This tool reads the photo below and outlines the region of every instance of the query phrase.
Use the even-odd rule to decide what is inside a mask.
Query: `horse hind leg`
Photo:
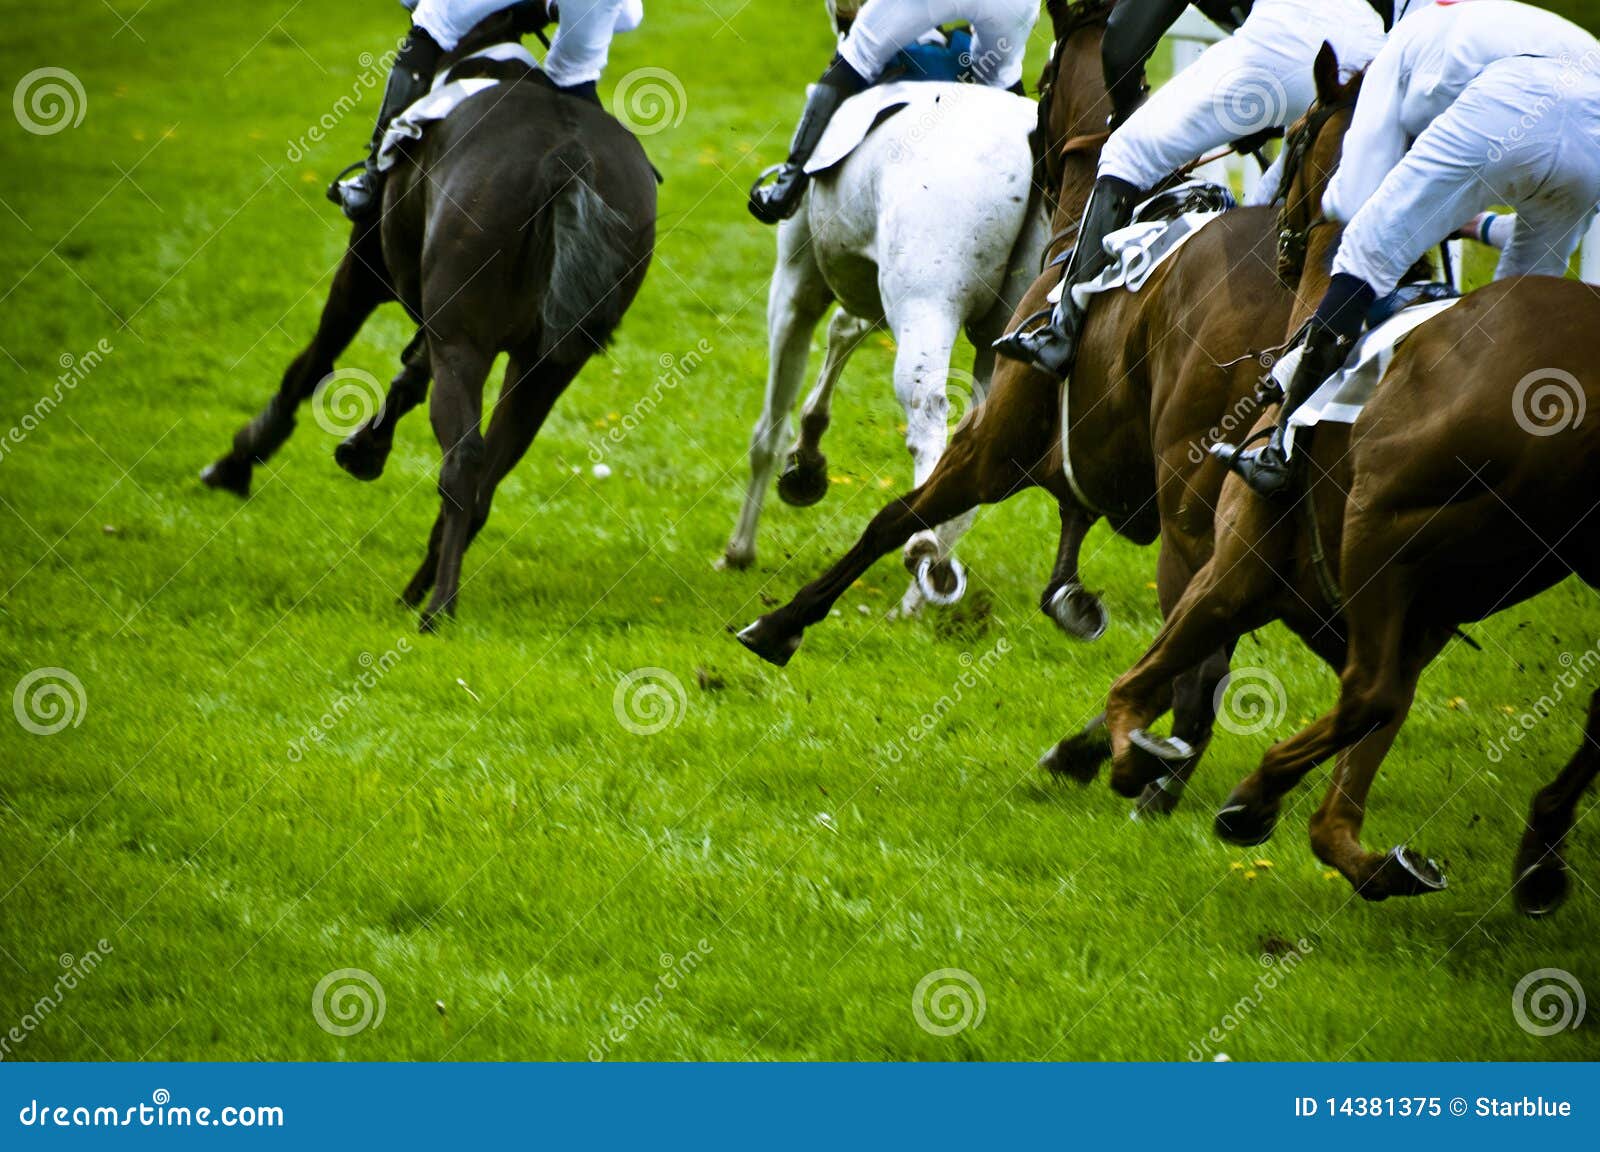
[[[808,507],[820,502],[828,492],[827,459],[821,450],[821,440],[830,423],[832,397],[845,367],[862,340],[873,328],[872,324],[840,307],[829,321],[825,359],[816,386],[805,402],[800,422],[800,436],[788,456],[778,480],[778,494],[785,504],[796,507]]]
[[[392,298],[392,290],[374,269],[383,267],[381,256],[361,249],[377,243],[375,230],[353,240],[336,272],[313,339],[286,370],[278,390],[260,413],[236,433],[231,450],[203,470],[200,478],[209,487],[249,496],[254,465],[266,462],[293,433],[296,410],[333,371],[337,357],[344,352],[377,306]]]
[[[376,480],[382,475],[393,446],[395,428],[404,416],[425,401],[432,375],[425,330],[419,330],[402,355],[402,367],[392,381],[385,402],[370,419],[337,446],[334,453],[337,464],[351,476],[362,481]]]
[[[1564,854],[1565,841],[1575,822],[1577,804],[1600,771],[1600,690],[1592,696],[1582,744],[1558,777],[1534,796],[1525,831],[1515,859],[1513,893],[1519,911],[1536,918],[1553,912],[1565,899],[1571,882]]]
[[[899,307],[890,321],[898,343],[894,372],[896,393],[906,416],[906,445],[912,457],[915,483],[920,488],[931,477],[947,446],[949,435],[951,357],[960,326],[947,308],[911,306]],[[945,605],[956,603],[966,591],[965,573],[950,553],[950,545],[962,529],[959,518],[970,524],[972,505],[957,514],[958,523],[946,534],[943,521],[913,535],[902,550],[905,566],[914,577],[899,606],[899,615],[912,616],[927,602]],[[960,392],[960,402],[964,413],[979,399],[971,387]]]
[[[755,562],[757,529],[768,486],[772,480],[788,418],[804,380],[812,334],[831,301],[831,295],[813,258],[803,214],[780,227],[778,260],[769,293],[768,310],[769,369],[763,410],[753,430],[750,445],[750,478],[736,526],[718,566],[723,569],[745,570]]]
[[[421,631],[434,631],[441,616],[454,615],[463,557],[473,534],[479,488],[487,451],[482,429],[482,391],[492,360],[491,354],[465,344],[443,345],[431,339],[431,357],[437,380],[430,409],[434,429],[443,454],[439,483],[441,511],[429,553],[437,558],[432,597],[422,617]]]

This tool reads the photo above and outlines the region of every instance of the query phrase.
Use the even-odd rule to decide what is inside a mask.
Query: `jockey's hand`
[[[560,19],[556,0],[523,0],[510,8],[514,18],[516,32],[521,34],[536,33]]]
[[[1281,127],[1269,127],[1234,141],[1231,146],[1233,151],[1244,156],[1252,156],[1258,153],[1268,141],[1281,137],[1284,133]]]

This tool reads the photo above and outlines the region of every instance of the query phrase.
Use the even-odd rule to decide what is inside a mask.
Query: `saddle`
[[[1106,236],[1105,251],[1111,262],[1099,276],[1073,287],[1074,299],[1079,308],[1086,309],[1092,296],[1120,289],[1137,293],[1155,272],[1209,221],[1235,206],[1235,199],[1227,187],[1203,181],[1188,181],[1157,192],[1134,208],[1131,224]],[[1065,285],[1058,284],[1048,297],[1052,303],[1058,303]]]
[[[1403,286],[1375,303],[1368,312],[1368,330],[1356,343],[1342,368],[1326,381],[1290,418],[1287,443],[1292,455],[1296,430],[1323,424],[1353,424],[1371,400],[1403,340],[1425,322],[1454,306],[1462,297],[1451,285],[1440,283],[1422,283]],[[1281,358],[1271,375],[1281,388],[1290,380],[1303,352],[1302,344]]]

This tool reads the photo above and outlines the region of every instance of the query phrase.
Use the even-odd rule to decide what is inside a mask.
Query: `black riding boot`
[[[1312,320],[1300,361],[1286,391],[1277,422],[1265,446],[1244,451],[1232,445],[1214,444],[1209,451],[1261,495],[1270,498],[1292,493],[1296,488],[1303,456],[1289,457],[1286,441],[1290,417],[1344,364],[1374,297],[1373,290],[1357,277],[1341,274],[1336,276]]]
[[[834,114],[844,101],[868,87],[868,83],[841,57],[836,57],[821,80],[812,88],[792,143],[789,158],[785,163],[763,173],[751,190],[749,204],[750,213],[763,223],[774,224],[795,215],[808,183],[804,167],[814,152]]]
[[[340,206],[348,218],[357,223],[368,218],[381,206],[382,179],[376,165],[379,151],[388,128],[394,118],[429,91],[442,52],[441,48],[425,30],[414,25],[398,52],[387,81],[376,125],[367,158],[340,173],[328,190],[328,198]]]
[[[1059,377],[1065,377],[1072,366],[1083,321],[1083,312],[1073,300],[1072,288],[1097,276],[1109,262],[1104,250],[1105,237],[1128,224],[1141,191],[1128,182],[1115,177],[1102,177],[1096,181],[1081,221],[1075,246],[1062,279],[1061,299],[1048,314],[1042,312],[993,344],[1003,355],[1032,364]],[[1029,325],[1049,315],[1047,322],[1030,329]]]

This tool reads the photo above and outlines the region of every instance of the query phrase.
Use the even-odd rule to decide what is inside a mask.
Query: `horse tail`
[[[572,139],[555,148],[543,161],[537,186],[544,190],[545,205],[540,214],[543,227],[529,230],[547,243],[549,274],[541,309],[544,334],[542,353],[585,357],[608,345],[627,307],[622,288],[634,268],[626,220],[607,204],[596,188],[596,165],[592,153],[580,142]]]

